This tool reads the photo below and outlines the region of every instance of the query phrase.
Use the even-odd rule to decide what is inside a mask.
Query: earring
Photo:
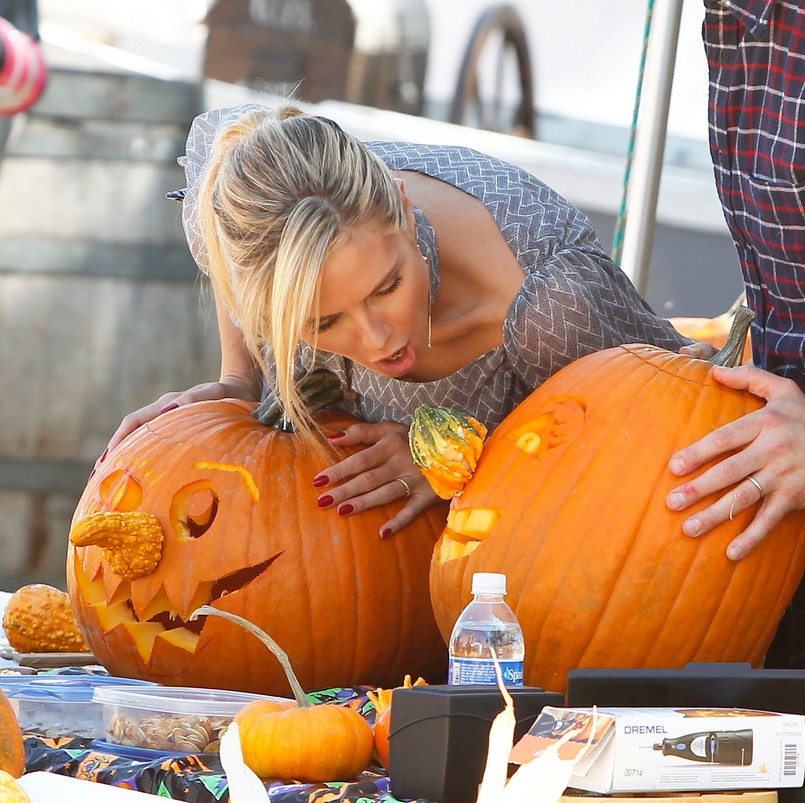
[[[430,290],[429,288],[428,295],[428,329],[427,348],[432,349],[432,299]],[[423,260],[427,266],[428,264],[428,256],[422,255]]]

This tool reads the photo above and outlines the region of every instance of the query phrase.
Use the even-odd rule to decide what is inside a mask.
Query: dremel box
[[[802,786],[804,773],[805,717],[797,714],[784,714],[744,709],[666,708],[556,708],[547,706],[529,731],[513,748],[511,761],[522,764],[567,736],[560,748],[562,758],[579,757],[569,787],[604,794],[616,793],[758,789],[773,789]]]
[[[753,669],[749,663],[692,662],[679,669],[603,669],[589,668],[570,670],[565,707],[628,707],[743,708],[805,715],[805,670],[783,669]],[[780,789],[778,795],[780,803],[805,803],[805,787]]]

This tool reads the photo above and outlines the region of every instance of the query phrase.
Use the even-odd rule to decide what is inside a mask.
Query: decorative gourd
[[[306,688],[392,683],[407,670],[442,678],[446,673],[446,651],[433,617],[428,590],[428,569],[433,547],[445,521],[446,509],[437,505],[391,539],[379,539],[379,528],[401,508],[401,500],[346,518],[318,508],[313,477],[330,462],[336,462],[358,448],[322,454],[293,433],[267,427],[254,417],[255,405],[235,400],[198,402],[170,411],[140,427],[109,453],[89,481],[75,512],[67,563],[68,588],[76,614],[94,655],[114,674],[169,684],[234,689],[276,695],[287,683],[279,667],[267,661],[251,637],[209,617],[204,624],[189,622],[189,614],[203,603],[241,615],[286,644]],[[328,411],[317,414],[324,431],[339,431],[355,421],[342,412]],[[134,522],[124,534],[147,533],[149,542],[139,554],[137,540],[115,535],[124,531],[123,522]],[[318,375],[312,388],[331,398]]]
[[[25,791],[19,784],[12,775],[0,769],[0,803],[31,803],[30,798]]]
[[[87,652],[87,647],[80,630],[68,596],[65,592],[46,584],[30,584],[21,587],[10,596],[3,617],[3,627],[10,645],[16,650],[23,653],[69,652]]]
[[[25,754],[22,736],[16,716],[5,694],[0,689],[0,770],[10,774],[14,777],[22,776],[25,766]]]
[[[436,406],[421,405],[415,412],[409,432],[409,446],[413,459],[437,495],[443,499],[450,499],[458,494],[474,472],[488,429],[476,419],[458,411]]]
[[[312,782],[344,780],[357,776],[370,762],[374,746],[371,726],[359,713],[347,707],[334,704],[312,704],[308,701],[286,654],[268,634],[241,617],[207,606],[203,606],[191,615],[191,620],[201,616],[218,616],[238,624],[258,639],[277,657],[294,694],[295,703],[280,701],[256,701],[247,705],[234,717],[239,729],[244,762],[262,779],[278,778]]]
[[[390,726],[392,698],[394,689],[387,689],[377,688],[374,692],[370,691],[367,695],[374,705],[376,714],[373,730],[375,751],[380,762],[388,770],[390,766],[389,760],[390,750]],[[403,684],[399,688],[409,689],[415,686],[427,685],[426,681],[421,677],[412,683],[410,675],[406,675]]]
[[[805,570],[805,512],[790,513],[746,558],[733,563],[724,555],[729,542],[747,527],[758,505],[740,512],[700,539],[683,535],[682,521],[715,500],[711,495],[683,513],[668,510],[665,498],[681,481],[666,468],[671,454],[724,424],[761,407],[764,402],[749,393],[727,388],[713,380],[709,362],[646,345],[624,345],[586,356],[559,371],[519,405],[495,430],[483,450],[476,473],[451,505],[447,526],[437,545],[431,567],[431,591],[435,614],[445,641],[457,617],[469,599],[473,572],[502,572],[508,576],[508,599],[526,635],[525,683],[563,692],[568,671],[576,667],[681,667],[690,661],[738,661],[760,666],[778,622]],[[730,341],[729,350],[741,354],[741,342]]]

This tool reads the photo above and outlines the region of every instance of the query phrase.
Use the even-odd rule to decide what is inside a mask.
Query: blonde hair
[[[309,438],[316,426],[298,391],[294,376],[294,360],[301,336],[312,320],[317,322],[322,266],[328,257],[343,241],[346,228],[368,221],[378,221],[400,230],[407,226],[402,199],[388,167],[361,142],[327,118],[306,115],[287,101],[272,109],[252,111],[223,131],[217,139],[198,193],[199,225],[208,256],[210,278],[240,325],[250,355],[265,370],[264,351],[269,345],[273,351],[276,373],[274,391],[294,427]]]

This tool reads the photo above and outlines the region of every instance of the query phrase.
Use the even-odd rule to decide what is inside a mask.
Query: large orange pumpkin
[[[0,770],[8,773],[14,777],[20,777],[23,773],[25,766],[25,751],[21,731],[14,711],[4,692],[0,689]]]
[[[493,433],[463,494],[453,500],[446,528],[437,545],[431,568],[431,590],[436,618],[445,640],[469,599],[473,572],[502,572],[508,576],[508,600],[523,627],[526,642],[525,683],[559,691],[565,690],[567,672],[574,667],[679,667],[690,661],[747,661],[760,666],[778,622],[805,570],[805,513],[789,514],[749,556],[736,563],[725,558],[726,545],[747,525],[757,506],[742,512],[698,540],[681,534],[682,523],[692,512],[670,512],[665,497],[681,481],[667,470],[670,455],[716,428],[762,406],[757,397],[716,384],[709,363],[646,345],[629,345],[589,355],[564,368],[528,397]],[[704,499],[694,510],[713,502]]]
[[[349,518],[318,509],[312,480],[327,460],[294,434],[268,428],[253,418],[254,405],[235,400],[199,402],[167,412],[135,431],[107,456],[89,482],[75,511],[71,538],[82,544],[102,542],[107,545],[69,546],[67,565],[69,592],[78,621],[92,651],[113,674],[173,684],[223,688],[284,695],[288,685],[281,668],[250,635],[212,617],[189,623],[189,613],[205,603],[251,620],[286,646],[306,689],[363,683],[392,685],[407,670],[435,679],[445,674],[446,651],[434,621],[428,591],[428,569],[433,546],[445,522],[445,508],[433,508],[391,539],[379,539],[379,528],[399,507],[400,501]],[[319,414],[323,427],[335,431],[354,421],[341,412]]]

